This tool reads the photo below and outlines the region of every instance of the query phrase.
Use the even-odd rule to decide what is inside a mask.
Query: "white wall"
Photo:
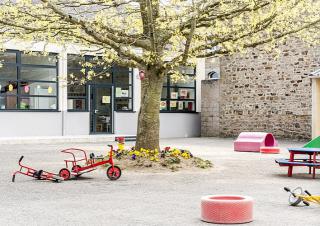
[[[115,134],[128,135],[136,135],[137,127],[137,123],[138,113],[136,112],[127,112],[129,113],[123,112],[115,112],[114,115],[114,132]]]
[[[195,137],[200,136],[200,114],[194,113],[160,113],[160,138],[185,137]],[[128,135],[136,135],[137,127],[137,123],[138,113],[136,112],[131,113],[115,112],[114,126],[115,130],[115,134]]]
[[[201,112],[201,81],[204,80],[205,80],[205,59],[203,58],[197,60],[196,73],[196,112]]]
[[[194,113],[161,113],[160,116],[160,137],[163,138],[187,137],[196,137],[200,136],[201,125],[200,118],[200,114]]]
[[[0,137],[20,137],[29,136],[62,136],[62,116],[61,112],[0,112],[0,127],[1,125],[0,133]]]
[[[65,136],[72,135],[88,135],[90,132],[90,113],[88,112],[64,112],[64,134]]]

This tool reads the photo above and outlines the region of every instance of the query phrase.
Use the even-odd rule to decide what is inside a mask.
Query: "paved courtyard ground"
[[[233,144],[231,139],[206,138],[162,139],[162,144],[191,150],[194,154],[212,161],[214,165],[214,169],[194,172],[144,173],[124,171],[122,177],[117,181],[109,181],[101,170],[93,172],[80,179],[56,183],[37,181],[29,177],[17,175],[16,183],[11,183],[11,175],[13,171],[18,169],[17,161],[21,155],[25,156],[24,162],[40,169],[51,170],[56,172],[63,167],[63,154],[58,151],[68,147],[76,147],[83,148],[96,153],[104,153],[105,144],[93,144],[37,145],[0,145],[1,158],[0,171],[0,225],[91,225],[112,225],[116,226],[129,225],[171,225],[175,226],[202,225],[211,225],[200,220],[200,196],[211,194],[236,194],[252,196],[255,200],[254,211],[254,221],[248,225],[262,226],[266,225],[289,226],[307,225],[312,226],[320,225],[320,206],[313,205],[309,207],[289,207],[287,203],[288,195],[283,190],[284,186],[294,187],[301,186],[313,193],[320,193],[320,176],[313,180],[303,169],[295,170],[293,178],[287,178],[286,173],[286,168],[281,168],[274,163],[274,159],[288,156],[286,147],[301,147],[303,143],[280,140],[281,154],[277,155],[264,155],[257,153],[241,153],[233,151]]]

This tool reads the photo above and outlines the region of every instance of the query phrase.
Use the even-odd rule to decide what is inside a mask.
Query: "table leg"
[[[313,157],[313,163],[316,163],[316,152],[314,152]],[[316,168],[317,167],[313,166],[313,179],[315,179],[315,172]]]
[[[310,153],[309,156],[309,162],[312,162],[312,157]],[[313,167],[309,167],[309,174],[311,174],[311,168]]]
[[[290,165],[288,167],[288,177],[292,177],[293,167],[294,166]],[[291,163],[294,159],[294,152],[290,152],[290,161]]]

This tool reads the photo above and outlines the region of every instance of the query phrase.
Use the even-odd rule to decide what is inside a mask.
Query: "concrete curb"
[[[114,142],[117,136],[118,137],[128,137],[132,139],[132,138],[136,136],[130,135],[117,135],[114,134],[110,135],[96,135],[74,136],[60,136],[38,137],[16,137],[0,138],[0,145],[7,144],[5,145],[18,144],[53,144],[74,143],[95,143]]]

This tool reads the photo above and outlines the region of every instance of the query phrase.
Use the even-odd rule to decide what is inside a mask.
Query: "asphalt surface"
[[[146,173],[128,171],[124,170],[121,178],[117,181],[109,181],[102,170],[92,172],[76,180],[65,181],[61,183],[54,183],[34,180],[29,177],[17,175],[15,184],[11,182],[11,174],[19,168],[17,162],[21,154],[25,156],[24,163],[38,169],[42,169],[55,172],[64,167],[63,159],[65,155],[58,152],[64,148],[73,147],[83,148],[97,154],[105,152],[105,144],[99,144],[31,145],[0,145],[1,158],[0,171],[0,225],[91,225],[112,225],[116,226],[129,225],[170,225],[174,226],[203,225],[213,225],[200,221],[200,200],[201,196],[213,194],[230,194],[247,195],[254,198],[254,221],[248,224],[252,226],[277,225],[277,226],[320,225],[320,206],[314,205],[307,207],[288,207],[288,194],[282,190],[285,185],[292,188],[300,186],[315,194],[320,194],[320,174],[313,180],[304,168],[294,169],[294,174],[292,178],[286,177],[286,169],[275,164],[274,158],[289,157],[285,147],[301,147],[304,143],[291,141],[279,141],[282,154],[274,155],[268,155],[256,153],[241,153],[233,151],[233,144],[231,139],[206,138],[187,138],[162,140],[162,144],[191,150],[193,154],[211,160],[215,167],[210,170],[182,172]]]

